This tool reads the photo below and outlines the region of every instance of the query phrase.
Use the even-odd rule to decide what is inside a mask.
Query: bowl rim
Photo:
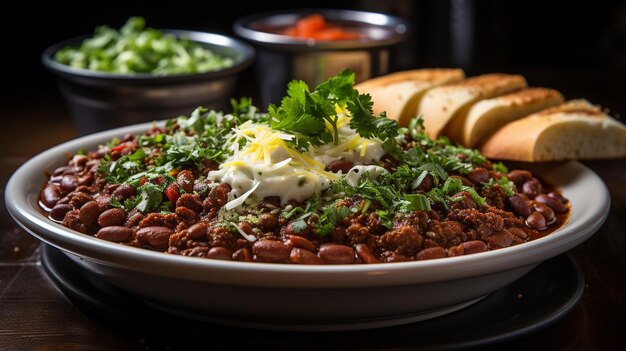
[[[100,265],[150,274],[210,283],[263,287],[270,285],[276,287],[321,288],[345,288],[407,285],[467,278],[479,275],[486,275],[536,264],[566,251],[581,243],[596,232],[606,219],[610,205],[610,197],[605,184],[593,171],[576,161],[537,165],[548,172],[548,178],[557,176],[568,177],[566,184],[554,184],[586,195],[584,200],[572,205],[572,212],[565,225],[546,236],[523,244],[478,254],[434,260],[376,264],[322,265],[307,266],[292,264],[223,261],[167,254],[110,242],[71,230],[49,220],[38,208],[39,193],[45,181],[44,173],[62,165],[67,159],[66,155],[82,148],[94,147],[124,133],[140,133],[151,127],[154,123],[144,123],[105,131],[68,141],[44,151],[25,162],[10,178],[5,189],[5,202],[9,213],[18,224],[32,235],[68,253]],[[595,196],[587,196],[591,191]]]
[[[323,50],[349,50],[391,46],[404,40],[408,37],[411,27],[408,22],[398,17],[386,14],[374,12],[340,9],[307,8],[309,9],[300,9],[273,11],[267,11],[256,13],[239,18],[233,23],[233,31],[239,36],[256,44],[284,50],[312,51]],[[304,40],[285,35],[261,31],[250,28],[252,23],[279,17],[292,17],[296,18],[313,13],[321,14],[326,18],[333,20],[345,20],[373,26],[388,28],[392,34],[387,37],[375,39],[370,38],[364,39],[328,41],[320,41],[313,39]]]
[[[197,73],[188,73],[164,75],[160,75],[149,73],[134,73],[130,74],[112,73],[74,67],[58,62],[53,58],[55,53],[65,46],[75,45],[92,36],[92,34],[78,36],[60,41],[46,48],[41,55],[41,62],[47,69],[56,74],[63,77],[88,79],[117,82],[150,84],[161,83],[187,82],[191,80],[203,80],[219,78],[235,74],[250,66],[256,57],[256,50],[249,44],[239,39],[222,34],[190,30],[170,29],[158,29],[165,33],[173,34],[178,38],[185,36],[194,42],[217,47],[231,48],[240,53],[241,57],[235,59],[233,65],[219,70]]]

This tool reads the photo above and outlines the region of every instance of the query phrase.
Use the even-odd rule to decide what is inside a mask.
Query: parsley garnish
[[[302,81],[293,81],[289,83],[286,97],[281,102],[281,106],[270,105],[268,109],[271,127],[277,130],[281,130],[295,135],[294,146],[302,150],[306,149],[311,145],[321,145],[330,142],[338,143],[338,121],[342,113],[337,113],[337,108],[341,109],[346,108],[350,115],[350,127],[364,138],[378,138],[386,142],[390,148],[395,145],[394,137],[398,135],[399,129],[397,122],[387,118],[384,114],[377,116],[372,115],[372,104],[371,97],[367,94],[361,94],[353,88],[355,80],[355,73],[349,70],[345,70],[338,75],[317,86],[314,91],[310,91],[308,85]],[[326,127],[326,122],[330,125],[330,132]]]

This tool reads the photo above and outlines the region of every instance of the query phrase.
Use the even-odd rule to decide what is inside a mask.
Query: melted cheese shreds
[[[301,152],[293,148],[286,142],[293,139],[294,135],[274,130],[267,125],[247,122],[234,129],[231,148],[233,155],[220,165],[220,170],[210,172],[208,176],[231,185],[230,201],[224,206],[227,211],[238,208],[249,199],[259,201],[268,196],[279,196],[283,204],[292,199],[301,202],[329,187],[332,181],[340,180],[343,175],[325,171],[326,166],[335,160],[346,159],[358,165],[380,159],[384,153],[379,139],[364,139],[349,127],[350,119],[347,112],[337,106],[338,116],[337,123],[339,140],[335,143],[310,147],[307,152]]]

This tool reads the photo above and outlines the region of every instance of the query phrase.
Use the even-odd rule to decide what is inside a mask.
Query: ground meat
[[[367,237],[369,233],[369,229],[367,227],[357,223],[354,223],[347,228],[345,236],[348,243],[355,245],[364,242]]]
[[[408,225],[402,225],[389,231],[380,238],[380,246],[389,251],[393,251],[405,256],[413,256],[422,249],[423,238],[419,231],[416,227]]]
[[[209,212],[212,210],[216,210],[222,207],[227,203],[228,199],[228,194],[231,190],[231,186],[225,183],[220,183],[219,185],[211,189],[207,197],[203,203],[203,208],[204,206],[205,211]]]
[[[459,222],[453,221],[442,221],[441,224],[441,234],[439,243],[441,247],[446,247],[446,248],[458,245],[463,242],[467,241],[467,237],[463,230],[463,228]]]
[[[493,187],[484,186],[480,194],[482,196],[486,199],[486,203],[490,206],[500,209],[504,209],[506,196],[500,187],[497,185]]]
[[[504,229],[504,219],[496,214],[492,212],[483,213],[476,209],[456,209],[451,211],[448,217],[453,220],[461,223],[464,231],[475,230],[480,240],[485,240],[490,236]]]
[[[207,242],[211,247],[218,246],[225,247],[232,251],[236,251],[237,247],[237,243],[236,239],[231,232],[224,227],[220,226],[213,225],[208,228],[207,233]]]

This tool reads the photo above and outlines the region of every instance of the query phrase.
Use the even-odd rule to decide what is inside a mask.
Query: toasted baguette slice
[[[512,92],[523,88],[527,86],[526,80],[521,76],[517,75],[497,74],[488,74],[470,78],[463,81],[434,88],[428,91],[421,100],[418,112],[424,119],[424,125],[426,134],[432,138],[439,137],[443,132],[445,128],[458,114],[462,114],[473,104],[479,100],[491,98]]]
[[[563,96],[556,90],[545,88],[528,88],[513,93],[490,99],[482,100],[471,106],[466,114],[457,116],[447,127],[445,134],[449,136],[453,141],[461,143],[469,147],[475,147],[485,138],[508,123],[528,115],[560,104],[564,102]]]
[[[572,101],[534,114],[510,123],[499,130],[488,139],[480,149],[486,157],[507,160],[513,160],[533,162],[581,159],[600,159],[626,156],[626,126],[602,112],[599,107],[591,105],[587,100],[572,100]]]
[[[379,114],[385,111],[387,116],[398,121],[401,126],[407,125],[410,120],[417,116],[417,108],[420,100],[425,92],[432,87],[462,80],[465,76],[463,70],[459,69],[417,69],[419,70],[403,71],[368,80],[356,85],[355,88],[361,93],[369,93],[372,97],[374,103],[373,107],[374,113]]]

